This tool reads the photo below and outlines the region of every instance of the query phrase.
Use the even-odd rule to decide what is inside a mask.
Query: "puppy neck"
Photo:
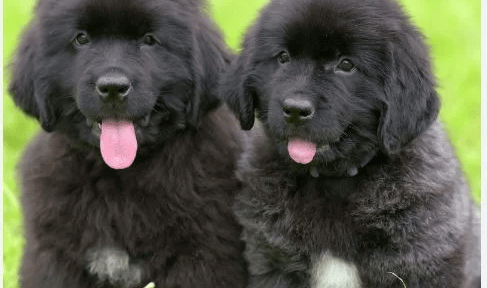
[[[364,167],[377,155],[377,151],[375,150],[368,153],[359,164],[360,165],[353,165],[348,168],[345,175],[343,176],[349,177],[353,177],[357,175],[358,175],[360,169]],[[320,172],[318,167],[316,165],[312,165],[309,169],[309,171],[310,175],[314,178],[318,178],[320,176]]]

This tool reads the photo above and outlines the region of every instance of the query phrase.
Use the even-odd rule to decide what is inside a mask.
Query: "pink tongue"
[[[135,158],[137,150],[137,144],[134,127],[132,122],[122,121],[106,120],[102,122],[101,129],[100,146],[102,157],[107,165],[114,169],[123,169],[129,167],[133,162]]]
[[[316,152],[316,146],[314,143],[308,142],[298,139],[293,139],[288,142],[288,151],[291,158],[296,162],[302,164],[306,164],[311,162]]]

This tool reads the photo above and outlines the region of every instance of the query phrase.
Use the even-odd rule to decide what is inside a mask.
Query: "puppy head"
[[[197,127],[200,114],[205,113],[219,103],[214,91],[220,72],[226,64],[227,58],[220,36],[208,19],[200,11],[197,0],[178,1],[94,0],[43,0],[38,4],[36,16],[24,34],[12,66],[12,79],[10,91],[17,105],[28,114],[38,118],[45,131],[59,130],[76,139],[95,147],[100,146],[104,127],[130,134],[130,138],[138,143],[138,150],[157,146],[190,127]],[[120,143],[129,141],[120,138]]]
[[[429,64],[427,49],[420,34],[414,29],[396,4],[385,0],[375,0],[319,1],[315,0],[295,1],[286,0],[270,2],[245,38],[241,54],[232,65],[222,84],[223,94],[240,119],[242,128],[249,129],[253,126],[254,111],[275,140],[278,150],[288,160],[315,167],[323,173],[331,175],[356,174],[357,169],[364,165],[380,150],[388,154],[397,153],[431,124],[437,116],[439,105]]]

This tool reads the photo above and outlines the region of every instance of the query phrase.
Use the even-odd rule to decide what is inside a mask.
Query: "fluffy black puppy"
[[[249,129],[254,125],[254,109],[260,121],[239,164],[238,176],[246,183],[244,189],[237,198],[236,211],[244,228],[247,258],[251,275],[250,287],[375,287],[480,287],[479,222],[469,196],[468,186],[444,131],[437,119],[439,103],[423,37],[412,25],[396,3],[386,0],[282,0],[270,2],[244,40],[242,52],[231,68],[222,84],[222,91],[240,119],[242,128]]]
[[[196,0],[40,0],[36,16],[25,32],[13,65],[13,77],[10,89],[16,104],[28,114],[37,118],[48,133],[42,132],[27,149],[20,166],[23,191],[23,206],[26,234],[26,242],[21,279],[23,288],[36,287],[142,287],[153,281],[157,287],[243,287],[245,283],[245,262],[242,255],[243,246],[239,238],[241,228],[232,215],[231,207],[237,184],[233,171],[242,135],[235,117],[220,105],[215,90],[219,75],[230,62],[221,37]]]

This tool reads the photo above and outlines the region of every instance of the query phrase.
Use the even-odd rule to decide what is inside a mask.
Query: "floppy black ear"
[[[199,120],[200,114],[205,112],[218,106],[221,102],[218,96],[218,87],[219,80],[223,72],[230,61],[230,57],[220,33],[210,19],[205,15],[201,15],[196,23],[195,27],[193,55],[193,63],[192,63],[194,78],[194,97],[190,102],[189,113],[190,117],[189,122],[193,127],[197,127]]]
[[[406,145],[431,125],[433,121],[437,118],[440,104],[439,99],[435,90],[435,80],[431,72],[427,48],[423,41],[422,36],[411,28],[411,30],[397,38],[395,42],[390,45],[390,51],[392,68],[389,72],[389,76],[385,84],[385,97],[379,130],[379,134],[386,152],[393,154],[398,152]]]
[[[9,92],[17,106],[23,110],[27,114],[36,118],[40,121],[42,127],[45,131],[49,132],[53,131],[58,119],[55,115],[54,108],[49,101],[49,97],[53,92],[53,84],[47,77],[43,77],[39,71],[38,58],[39,51],[38,50],[41,45],[38,41],[38,35],[35,23],[32,23],[24,34],[16,52],[15,57],[11,65],[12,77],[9,87]]]
[[[220,87],[220,93],[222,97],[228,104],[230,108],[238,117],[242,129],[249,130],[253,127],[255,119],[255,110],[257,107],[257,99],[256,90],[253,88],[255,79],[252,75],[252,54],[253,48],[248,45],[247,39],[243,44],[241,55],[234,59],[222,79]]]

